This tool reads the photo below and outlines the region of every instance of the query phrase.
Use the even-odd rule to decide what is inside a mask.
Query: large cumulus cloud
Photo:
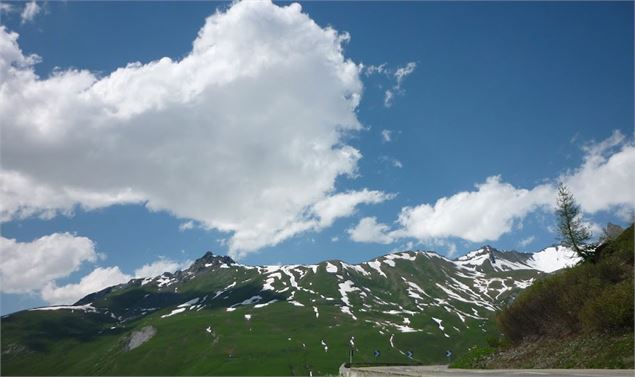
[[[355,175],[360,152],[345,143],[346,135],[362,128],[355,114],[362,92],[360,66],[345,58],[342,48],[349,36],[315,24],[296,3],[281,8],[269,2],[244,1],[209,16],[193,43],[191,53],[178,61],[167,57],[151,62],[129,64],[102,77],[85,70],[60,70],[43,79],[32,70],[39,57],[24,55],[18,43],[18,35],[0,26],[0,112],[2,116],[2,169],[0,173],[1,216],[4,221],[27,216],[52,216],[60,212],[70,212],[77,205],[89,209],[122,203],[143,203],[152,210],[166,210],[180,218],[193,219],[207,227],[229,232],[229,250],[235,257],[279,242],[302,231],[319,228],[322,221],[312,207],[336,194],[335,181],[339,175]],[[377,202],[377,196],[366,202]]]

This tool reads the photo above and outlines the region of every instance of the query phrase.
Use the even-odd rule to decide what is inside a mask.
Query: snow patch
[[[274,299],[265,303],[259,304],[254,305],[254,308],[260,308],[265,307],[269,305],[278,301],[279,300]]]
[[[161,318],[166,318],[183,312],[188,308],[182,307],[182,308],[178,308],[173,310],[168,314],[162,315]]]
[[[184,303],[177,306],[178,308],[182,308],[191,306],[195,304],[199,301],[199,298],[195,298],[193,299],[188,301]]]
[[[334,265],[329,262],[326,262],[326,271],[330,273],[337,273],[338,271],[338,270],[337,266]]]
[[[84,305],[66,305],[52,306],[29,309],[29,311],[39,311],[60,310],[80,310],[90,312],[97,312],[97,309],[92,306],[92,302],[88,304]]]
[[[573,250],[560,246],[556,246],[554,247],[550,247],[536,253],[528,260],[527,264],[533,268],[543,272],[549,273],[560,269],[570,267],[575,265],[580,261],[580,257]]]
[[[366,262],[367,265],[375,270],[381,275],[384,277],[387,277],[385,273],[382,271],[380,267],[381,263],[378,261],[373,261],[369,262]]]

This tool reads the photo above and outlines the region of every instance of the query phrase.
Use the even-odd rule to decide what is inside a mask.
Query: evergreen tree
[[[571,248],[585,261],[589,261],[593,259],[594,255],[595,245],[590,243],[592,235],[590,229],[582,223],[580,213],[580,207],[576,202],[573,196],[564,184],[560,183],[558,189],[558,193],[556,214],[558,219],[558,224],[561,244]]]

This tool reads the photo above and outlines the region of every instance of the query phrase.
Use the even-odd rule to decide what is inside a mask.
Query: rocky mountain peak
[[[214,255],[212,251],[207,251],[204,255],[196,260],[192,266],[203,266],[207,265],[207,267],[213,266],[217,266],[223,264],[227,264],[229,265],[237,263],[229,256],[222,256]]]

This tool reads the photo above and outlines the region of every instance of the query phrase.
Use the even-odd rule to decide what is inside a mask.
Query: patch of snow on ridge
[[[236,282],[233,282],[233,283],[222,289],[216,292],[214,298],[213,296],[212,300],[215,299],[224,293],[229,289],[235,286],[236,284]]]
[[[238,304],[236,305],[250,305],[262,300],[262,297],[258,295],[254,296],[252,296],[252,297],[245,300]]]
[[[193,299],[188,301],[182,304],[178,305],[178,308],[181,308],[190,306],[196,304],[199,300],[199,298],[195,298]]]
[[[378,261],[373,261],[369,262],[366,262],[366,264],[375,270],[381,275],[384,277],[387,277],[387,275],[382,271],[380,267],[381,263]]]
[[[158,280],[157,283],[158,283],[158,287],[168,286],[176,282],[176,280],[175,278],[171,278],[167,276],[161,275]]]
[[[526,264],[519,262],[514,262],[500,258],[496,258],[495,262],[492,264],[495,270],[500,271],[504,271],[523,270],[532,269],[532,267]]]
[[[411,327],[404,325],[396,325],[395,323],[395,328],[396,326],[397,330],[403,333],[404,333],[418,332],[422,330],[415,329]]]
[[[97,309],[92,306],[92,302],[88,304],[84,305],[66,305],[52,306],[29,309],[29,311],[40,311],[61,310],[81,310],[91,312],[97,312]]]
[[[348,295],[348,293],[355,291],[359,291],[359,288],[353,286],[353,282],[350,280],[345,281],[345,282],[338,285],[341,296],[342,302],[346,305],[341,308],[342,312],[350,315],[355,320],[358,318],[351,312],[350,307],[350,301]]]
[[[330,273],[337,273],[338,271],[338,270],[337,266],[334,265],[329,262],[326,262],[326,271]]]
[[[411,255],[407,252],[402,252],[400,253],[392,253],[385,256],[386,259],[393,260],[398,259],[402,259],[410,261],[415,261],[417,256]]]
[[[180,308],[178,308],[173,310],[168,314],[162,315],[161,318],[164,318],[172,316],[176,314],[178,314],[183,312],[187,309],[184,307]]]
[[[341,309],[342,312],[349,315],[354,319],[352,320],[357,320],[357,318],[351,311],[349,306],[342,306]]]
[[[268,266],[263,266],[265,273],[270,273],[275,272],[281,269],[282,266],[278,265],[266,265]]]
[[[483,249],[479,249],[470,252],[465,255],[458,258],[452,262],[457,266],[468,269],[473,269],[478,266],[480,266],[486,261],[490,258],[489,252]]]
[[[438,326],[441,331],[444,335],[444,336],[449,338],[450,336],[444,332],[444,326],[442,325],[442,321],[443,320],[432,317],[432,320],[437,323]]]
[[[409,287],[408,288],[407,290],[410,297],[419,299],[423,300],[423,296],[422,298],[418,293],[422,294],[428,297],[432,297],[426,293],[422,288],[415,283],[411,282],[406,279],[402,277],[402,280],[407,283]]]
[[[343,262],[343,266],[348,269],[354,270],[360,273],[365,276],[367,276],[371,274],[362,267],[363,266],[357,265],[351,265],[344,263]]]
[[[265,303],[259,304],[254,305],[254,308],[261,308],[269,305],[278,301],[276,298]]]
[[[528,280],[515,281],[513,282],[515,286],[519,288],[524,289],[532,285],[534,281],[534,278],[532,278]]]
[[[343,283],[338,284],[340,295],[341,293],[342,301],[346,304],[344,305],[350,306],[350,301],[348,297],[348,293],[351,292],[357,291],[361,290],[353,285],[354,283],[350,280],[348,280]]]
[[[573,250],[560,246],[556,246],[554,247],[550,247],[534,254],[527,262],[528,265],[537,270],[548,273],[564,268],[570,267],[575,265],[582,259]]]
[[[275,291],[275,289],[272,284],[274,283],[276,279],[282,279],[282,275],[278,272],[269,275],[264,284],[263,283],[263,288],[260,290],[263,291],[268,290]]]
[[[297,284],[295,275],[289,270],[291,270],[297,267],[297,265],[293,265],[289,266],[283,266],[281,269],[282,272],[289,277],[289,280],[292,287],[297,288],[298,288],[298,284]]]

